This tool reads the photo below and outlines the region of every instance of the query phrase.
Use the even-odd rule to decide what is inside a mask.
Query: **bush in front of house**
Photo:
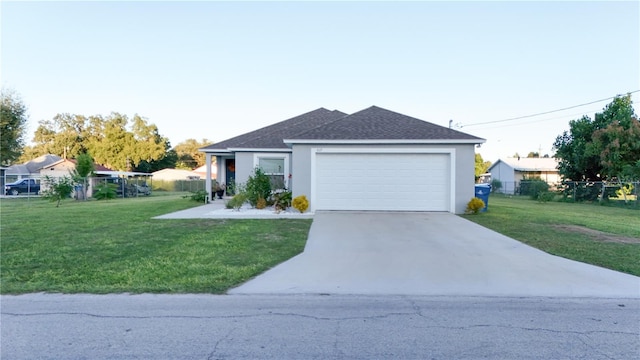
[[[292,207],[296,208],[300,213],[304,213],[307,210],[309,206],[309,202],[305,195],[300,195],[293,199],[292,203]]]
[[[269,177],[265,174],[263,170],[256,166],[252,175],[248,179],[244,187],[244,191],[246,194],[248,201],[252,207],[256,207],[257,203],[260,198],[264,199],[268,201],[271,196],[271,182]]]
[[[233,210],[239,211],[242,206],[243,206],[246,201],[247,203],[247,194],[244,192],[239,192],[230,199],[226,204],[226,208],[231,209],[235,209]]]
[[[273,194],[273,200],[274,206],[276,211],[283,211],[290,207],[292,202],[292,193],[289,191],[280,191]]]
[[[473,214],[478,214],[480,210],[484,208],[485,204],[483,200],[477,197],[475,197],[470,200],[468,204],[467,203],[466,213]]]

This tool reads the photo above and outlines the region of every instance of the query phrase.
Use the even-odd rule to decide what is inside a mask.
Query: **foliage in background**
[[[24,143],[24,137],[28,120],[27,109],[21,98],[12,90],[3,88],[0,93],[0,165],[5,166],[9,166],[19,159],[23,151]]]
[[[247,199],[251,206],[255,207],[258,201],[258,199],[262,198],[268,201],[271,199],[271,191],[272,191],[270,178],[266,175],[262,169],[256,166],[252,174],[244,185],[244,192],[246,193]]]
[[[125,115],[113,112],[107,116],[98,115],[90,116],[71,114],[58,114],[50,120],[41,120],[33,138],[34,145],[25,148],[24,161],[30,160],[35,157],[46,154],[54,154],[62,157],[65,152],[68,158],[73,158],[82,153],[90,153],[96,162],[114,170],[122,170],[131,171],[144,161],[149,162],[160,160],[165,157],[169,146],[168,139],[160,135],[156,125],[147,123],[146,119],[136,114],[131,120]]]
[[[45,176],[44,179],[45,190],[41,191],[42,197],[56,203],[56,207],[59,207],[62,200],[70,197],[73,191],[74,187],[74,182],[72,178],[68,176],[58,177],[53,177]]]
[[[93,197],[98,200],[106,200],[115,199],[117,194],[117,185],[112,183],[101,183],[96,185]]]
[[[204,190],[199,190],[192,192],[188,195],[183,196],[183,198],[187,198],[194,201],[198,202],[203,203],[207,200],[207,192]]]
[[[471,214],[478,214],[480,210],[484,208],[485,204],[483,200],[479,198],[475,197],[468,202],[466,210],[466,213]]]
[[[476,181],[479,177],[479,176],[487,172],[487,171],[491,165],[491,161],[484,161],[481,155],[482,154],[476,153],[475,156],[475,175]]]
[[[593,120],[589,116],[584,116],[580,119],[570,121],[570,130],[557,137],[553,145],[556,152],[555,156],[559,161],[559,171],[563,179],[575,181],[595,181],[610,180],[614,178],[624,178],[640,176],[640,160],[637,155],[640,150],[640,126],[632,105],[631,94],[615,97],[612,102],[605,107],[601,113],[596,113]]]
[[[309,206],[309,202],[305,195],[301,195],[299,196],[298,196],[292,200],[292,207],[296,208],[300,213],[304,213],[307,210]]]
[[[493,192],[500,192],[500,191],[502,188],[502,182],[498,179],[492,179],[491,184],[492,193]]]
[[[549,188],[548,183],[538,177],[533,177],[535,178],[523,179],[520,183],[520,195],[530,196],[529,197],[534,200],[538,199],[538,195],[542,192],[548,192]]]
[[[82,153],[77,155],[76,160],[76,166],[73,173],[74,181],[82,185],[82,199],[86,201],[87,182],[88,178],[94,174],[95,168],[94,162],[92,157],[87,153]]]
[[[205,138],[200,141],[191,138],[174,146],[173,150],[176,152],[177,157],[176,168],[191,170],[199,167],[205,165],[206,161],[206,155],[198,150],[204,147],[213,143],[213,142]]]
[[[554,200],[556,195],[554,192],[546,191],[540,191],[537,195],[536,199],[540,202],[547,202],[552,201]]]

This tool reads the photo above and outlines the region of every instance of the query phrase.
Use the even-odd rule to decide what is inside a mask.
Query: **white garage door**
[[[316,210],[371,210],[394,211],[450,211],[450,154],[372,154],[316,153],[315,186]]]

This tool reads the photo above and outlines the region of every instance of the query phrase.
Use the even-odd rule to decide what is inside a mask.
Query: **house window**
[[[263,171],[271,180],[272,189],[281,189],[285,188],[285,159],[283,158],[262,157],[258,159],[258,165]]]

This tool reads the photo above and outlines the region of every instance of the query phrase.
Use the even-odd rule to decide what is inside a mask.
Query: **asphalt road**
[[[640,354],[640,300],[636,299],[399,296],[299,295],[82,295],[31,294],[19,296],[1,296],[1,359],[8,359],[579,359],[637,359]]]

